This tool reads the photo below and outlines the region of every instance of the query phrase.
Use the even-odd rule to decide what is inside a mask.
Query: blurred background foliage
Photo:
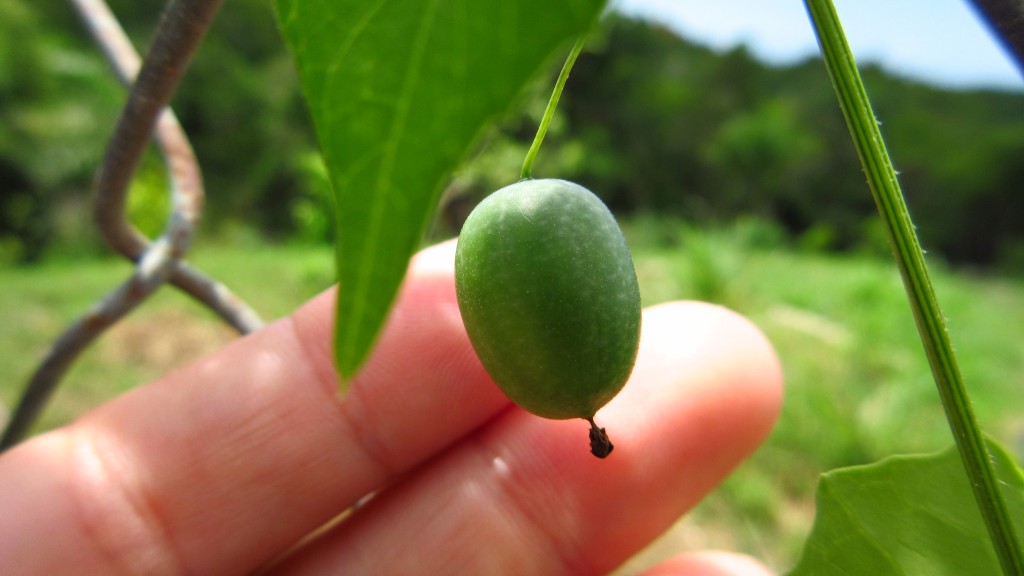
[[[785,241],[808,250],[887,252],[861,171],[822,64],[815,59],[785,67],[766,67],[742,47],[722,53],[691,43],[659,25],[612,14],[593,38],[574,70],[535,174],[575,179],[597,192],[620,216],[655,214],[680,217],[699,227],[728,224],[742,218],[758,218],[779,228]],[[279,39],[270,4],[262,0],[236,0],[224,6],[173,104],[201,160],[207,189],[203,234],[318,243],[331,241],[330,196],[290,59]],[[125,96],[73,13],[65,4],[7,0],[0,8],[0,261],[34,262],[53,254],[78,255],[103,252],[89,219],[90,182]],[[925,247],[951,264],[1024,271],[1024,115],[1024,92],[944,90],[895,77],[867,64],[864,75]],[[452,236],[474,203],[492,190],[514,181],[562,58],[554,58],[549,73],[524,93],[523,105],[482,138],[480,149],[452,181],[434,236]],[[164,175],[156,154],[141,169],[130,209],[133,219],[150,233],[160,229],[167,203],[159,199]],[[163,2],[154,0],[113,0],[111,6],[139,47],[146,45]]]
[[[577,180],[599,194],[620,217],[636,263],[644,305],[686,297],[724,304],[750,317],[769,336],[783,361],[788,389],[782,416],[769,441],[700,507],[622,573],[686,548],[721,547],[752,552],[779,570],[793,563],[812,520],[816,474],[834,467],[871,462],[894,452],[934,450],[950,445],[949,435],[899,278],[824,67],[815,59],[785,67],[767,67],[742,47],[720,53],[692,43],[655,24],[611,14],[577,62],[533,174]],[[57,333],[128,274],[128,265],[102,246],[91,222],[91,182],[125,95],[71,9],[61,2],[1,1],[0,9],[0,419]],[[1024,381],[1024,280],[1024,91],[944,90],[890,75],[868,63],[863,73],[929,259],[983,428],[1019,454],[1024,454],[1024,420],[1014,402]],[[267,0],[226,1],[173,103],[202,164],[207,193],[201,236],[189,258],[227,284],[268,318],[279,317],[332,283],[332,199],[296,78]],[[208,312],[172,290],[163,290],[129,319],[118,324],[77,362],[37,429],[64,424],[116,393],[152,379],[229,342],[235,336]],[[516,180],[563,56],[556,55],[513,112],[488,131],[449,185],[429,241],[452,236],[479,198]],[[128,206],[132,220],[149,235],[159,233],[167,214],[166,177],[158,153],[148,153],[133,183]],[[147,45],[163,0],[110,0],[136,45]]]

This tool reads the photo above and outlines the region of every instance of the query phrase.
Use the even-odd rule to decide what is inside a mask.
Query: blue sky
[[[858,62],[877,62],[887,69],[901,75],[948,87],[992,87],[1024,91],[1024,80],[1007,55],[965,0],[833,0]],[[817,43],[801,0],[613,0],[611,5],[628,14],[645,16],[662,22],[690,39],[721,50],[745,43],[762,60],[777,63],[790,63],[818,53]]]

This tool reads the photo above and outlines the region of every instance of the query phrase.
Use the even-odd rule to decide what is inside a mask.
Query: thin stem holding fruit
[[[578,38],[564,64],[559,75],[534,139],[523,163],[521,174],[523,180],[531,178],[533,161],[538,153],[555,111],[566,81],[573,66],[586,41],[586,34]]]

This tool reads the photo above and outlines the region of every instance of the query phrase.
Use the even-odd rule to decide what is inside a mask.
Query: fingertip
[[[684,554],[663,562],[643,573],[643,576],[771,576],[772,572],[760,562],[746,555],[720,551],[698,551]]]
[[[726,307],[697,301],[672,301],[645,309],[641,354],[633,380],[663,380],[664,378],[647,378],[665,370],[676,369],[681,365],[691,364],[711,371],[703,381],[718,389],[711,397],[724,398],[743,403],[744,427],[756,446],[770,432],[781,411],[784,391],[782,366],[773,346],[763,332],[748,318]]]
[[[412,261],[411,270],[413,274],[424,274],[433,272],[450,274],[453,269],[457,239],[453,238],[427,247],[418,252],[414,257]]]

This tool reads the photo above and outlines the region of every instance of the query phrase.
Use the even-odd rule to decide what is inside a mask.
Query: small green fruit
[[[602,201],[584,187],[561,179],[524,180],[496,191],[477,206],[466,221],[458,241],[455,269],[459,307],[470,339],[479,358],[496,383],[514,403],[539,416],[556,419],[583,418],[591,423],[591,444],[594,454],[603,457],[612,450],[606,434],[593,423],[595,412],[619,392],[632,371],[638,350],[641,316],[639,289],[630,253],[616,221]]]

